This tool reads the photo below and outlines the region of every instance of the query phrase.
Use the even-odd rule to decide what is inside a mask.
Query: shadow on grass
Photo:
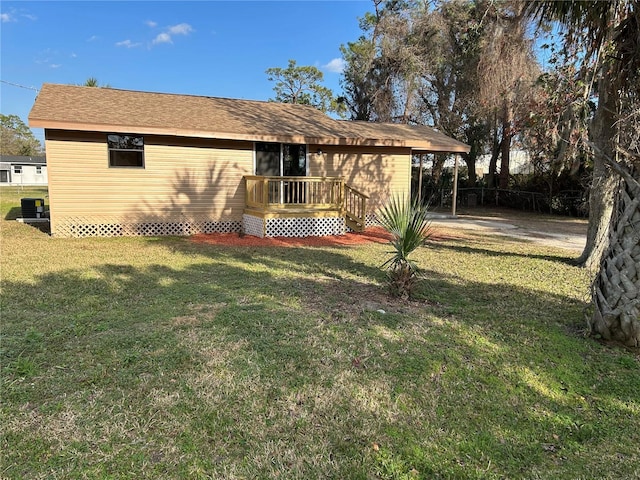
[[[535,470],[544,474],[586,476],[628,474],[637,454],[632,451],[638,422],[630,419],[638,407],[639,378],[633,364],[621,365],[625,353],[606,351],[590,341],[565,335],[565,325],[580,314],[583,304],[568,297],[506,285],[500,288],[479,282],[462,282],[431,271],[419,294],[439,300],[434,304],[396,304],[385,314],[362,307],[365,301],[380,296],[382,271],[351,256],[348,249],[237,249],[195,246],[182,239],[151,240],[191,258],[185,265],[153,264],[141,268],[111,263],[41,275],[28,282],[3,281],[3,404],[11,417],[24,420],[33,409],[44,418],[42,424],[14,420],[4,438],[6,475],[57,471],[56,459],[74,453],[80,469],[93,474],[144,471],[146,475],[185,476],[184,463],[212,474],[235,471],[241,475],[273,476],[275,471],[293,478],[344,478],[411,475],[413,469],[426,477],[517,477]],[[56,422],[62,403],[82,421],[69,433],[48,439],[47,420]],[[612,446],[627,462],[594,465],[590,451],[609,452]],[[133,417],[124,438],[117,428],[123,414]],[[33,455],[34,439],[46,446],[49,456]],[[117,449],[120,454],[100,459],[90,452]],[[165,408],[157,401],[158,391],[173,399]],[[153,428],[142,427],[145,418],[158,418]],[[460,254],[478,253],[460,248]]]
[[[20,207],[11,207],[7,212],[4,219],[7,220],[15,220],[20,217],[22,216],[22,208]]]
[[[461,253],[478,254],[494,257],[515,257],[532,258],[563,263],[569,265],[575,265],[575,255],[569,256],[559,255],[544,255],[532,253],[509,251],[508,252],[473,246],[469,246],[469,241],[451,240],[446,243],[428,241],[427,245],[450,250]],[[522,243],[528,243],[523,240]]]

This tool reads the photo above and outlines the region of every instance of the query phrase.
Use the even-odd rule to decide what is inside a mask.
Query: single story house
[[[48,164],[51,234],[57,236],[176,235],[215,232],[239,232],[259,236],[298,236],[343,234],[346,229],[360,230],[373,221],[376,209],[394,195],[410,195],[411,154],[437,152],[466,153],[470,147],[428,127],[335,120],[310,106],[257,101],[64,85],[44,84],[29,115],[29,126],[44,128]]]
[[[0,185],[9,185],[32,186],[47,185],[47,169],[45,156],[26,156],[0,155]]]

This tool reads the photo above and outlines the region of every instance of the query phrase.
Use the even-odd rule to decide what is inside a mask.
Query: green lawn
[[[193,244],[187,237],[58,239],[4,218],[24,194],[2,188],[2,343],[1,478],[16,479],[298,478],[302,479],[525,478],[547,479],[640,478],[640,361],[633,353],[583,337],[589,285],[586,273],[566,263],[568,252],[468,232],[452,240],[432,241],[414,257],[427,274],[414,302],[391,301],[385,294],[381,265],[389,248],[384,245],[323,248],[225,247]]]

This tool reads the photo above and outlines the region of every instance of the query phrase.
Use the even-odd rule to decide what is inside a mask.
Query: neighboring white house
[[[530,155],[527,151],[515,149],[512,149],[510,153],[510,174],[532,174],[534,170]],[[489,165],[491,157],[490,153],[478,157],[476,161],[476,174],[480,177],[489,174]],[[500,158],[498,158],[497,170],[500,171]]]
[[[46,158],[43,156],[22,156],[0,155],[0,185],[22,185],[27,186],[48,185],[47,176]]]

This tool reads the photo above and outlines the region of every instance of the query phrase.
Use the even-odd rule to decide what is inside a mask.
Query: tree
[[[588,124],[594,113],[595,105],[587,96],[585,81],[579,80],[575,62],[565,61],[555,68],[541,75],[536,83],[534,91],[524,106],[530,113],[524,120],[525,137],[523,141],[533,160],[537,173],[541,175],[559,176],[565,169],[576,173],[586,157],[591,154],[588,144]]]
[[[359,21],[363,34],[357,41],[341,47],[345,63],[342,84],[344,94],[352,119],[381,122],[424,124],[432,126],[448,135],[471,145],[471,153],[463,155],[475,183],[475,158],[482,153],[484,138],[484,120],[475,114],[473,81],[477,78],[477,38],[471,25],[476,13],[471,2],[441,2],[435,10],[430,5],[419,2],[400,2],[375,0],[375,12],[367,14]],[[447,155],[435,155],[432,173],[433,184],[438,184]]]
[[[528,4],[528,14],[542,22],[559,22],[565,29],[564,43],[571,50],[581,49],[582,65],[581,69],[584,81],[597,86],[597,106],[588,131],[595,148],[593,159],[593,175],[589,200],[589,225],[585,250],[575,262],[588,268],[597,269],[606,248],[611,215],[614,203],[614,193],[617,187],[617,179],[610,174],[605,158],[617,158],[614,143],[617,136],[616,117],[618,111],[619,89],[625,88],[623,78],[618,73],[623,68],[614,51],[608,50],[617,48],[612,36],[632,10],[637,10],[637,0],[617,0],[613,2],[586,2],[573,0],[565,2],[543,1]],[[627,54],[626,61],[634,56]]]
[[[640,6],[638,0],[620,0],[609,2],[584,2],[575,0],[570,2],[539,1],[529,3],[528,13],[542,22],[557,21],[566,29],[565,45],[584,45],[584,71],[590,72],[597,84],[597,106],[590,127],[591,146],[594,152],[594,170],[590,201],[590,218],[587,246],[581,257],[585,264],[599,269],[593,285],[592,299],[595,309],[589,323],[592,333],[640,347],[640,152],[638,148],[640,113],[639,85],[640,65]]]
[[[335,98],[331,90],[319,84],[323,81],[323,73],[317,68],[313,66],[297,66],[296,60],[289,60],[287,68],[276,67],[265,70],[269,81],[276,82],[274,88],[276,96],[272,101],[287,103],[310,105],[324,112],[334,112],[340,115],[345,109],[339,99]]]
[[[94,77],[89,77],[81,86],[91,87],[104,88],[110,88],[109,84],[100,85],[98,80]]]
[[[588,83],[580,79],[575,53],[565,48],[558,50],[551,44],[543,46],[551,51],[549,63],[553,66],[539,77],[531,94],[523,105],[529,115],[523,115],[523,130],[522,145],[529,152],[534,169],[533,184],[544,190],[549,196],[550,203],[561,188],[586,190],[591,173],[591,162],[592,154],[588,137],[588,126],[595,110],[595,104],[589,94],[590,89]],[[584,212],[584,205],[575,205]]]
[[[532,41],[527,34],[526,19],[521,2],[503,1],[483,4],[483,34],[481,38],[481,51],[478,66],[479,79],[478,86],[478,93],[482,105],[489,117],[495,119],[494,131],[500,133],[500,141],[495,134],[493,157],[495,162],[499,150],[501,161],[499,179],[499,188],[507,189],[509,183],[510,155],[512,141],[519,131],[521,112],[517,111],[530,93],[535,80],[539,74],[539,68],[532,49]]]
[[[1,136],[0,152],[4,155],[31,156],[43,155],[44,153],[41,143],[35,137],[27,125],[16,115],[8,115],[0,114]]]
[[[476,182],[475,169],[476,158],[483,153],[486,146],[490,122],[480,106],[477,98],[478,70],[481,40],[483,33],[481,22],[484,10],[475,2],[463,1],[441,2],[436,10],[418,10],[416,18],[416,26],[421,43],[421,51],[426,60],[419,91],[420,101],[419,107],[423,121],[452,137],[471,145],[471,152],[461,155],[467,165],[469,174],[469,184],[473,186]],[[444,166],[446,155],[438,155],[435,159],[433,171],[433,180],[437,182]]]
[[[419,51],[420,47],[412,16],[416,7],[410,1],[374,0],[375,13],[366,13],[360,20],[360,25],[363,35],[355,42],[340,46],[345,62],[342,81],[345,102],[352,120],[401,123],[417,123],[416,101],[424,57]]]
[[[471,146],[471,151],[461,156],[468,166],[470,184],[475,184],[475,160],[487,147],[490,127],[500,120],[499,128],[495,127],[496,145],[502,145],[504,181],[508,180],[509,146],[519,124],[517,105],[533,82],[538,69],[532,52],[531,41],[526,35],[525,20],[517,2],[474,0],[437,1],[433,3],[415,2],[398,2],[374,0],[375,11],[359,21],[364,34],[358,41],[341,47],[346,66],[342,83],[346,100],[353,119],[372,121],[427,124]],[[437,155],[434,160],[433,179],[437,184],[447,155]],[[496,148],[496,159],[501,152]]]

